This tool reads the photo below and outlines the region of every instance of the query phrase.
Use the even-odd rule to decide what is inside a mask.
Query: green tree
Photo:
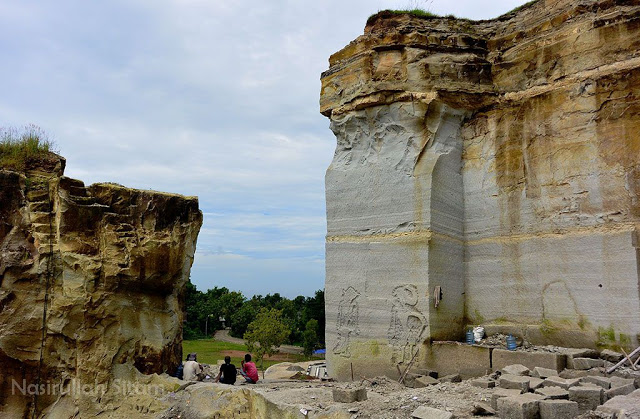
[[[197,290],[196,286],[189,282],[187,282],[185,290],[185,320],[183,333],[185,339],[189,340],[192,339],[197,339],[203,336],[203,332],[200,327],[200,318],[201,314],[204,310],[204,295],[201,291]]]
[[[246,332],[249,324],[256,319],[259,308],[258,304],[253,299],[246,302],[234,313],[230,317],[231,336],[235,337],[242,338]]]
[[[303,333],[303,342],[304,354],[306,357],[310,357],[318,346],[319,342],[318,334],[318,330],[319,324],[317,320],[311,318],[306,324],[305,330]]]
[[[281,310],[261,308],[256,317],[248,326],[247,331],[244,336],[248,350],[256,355],[256,359],[260,362],[260,368],[263,369],[263,360],[264,356],[271,356],[278,352],[278,347],[286,341],[290,333],[290,329],[281,320],[282,314]]]
[[[318,321],[318,330],[319,344],[324,346],[325,340],[325,311],[324,290],[317,290],[314,297],[306,297],[302,315],[303,326],[311,319],[314,319]]]

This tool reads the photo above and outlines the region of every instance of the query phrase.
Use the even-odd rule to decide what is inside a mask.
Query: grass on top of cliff
[[[399,15],[408,14],[417,17],[427,19],[441,17],[438,15],[423,9],[415,8],[417,9],[402,9],[394,10],[388,9],[379,11],[371,16],[367,19],[367,25],[371,23],[378,18],[385,18],[390,17],[395,15]]]
[[[48,155],[49,152],[54,152],[54,144],[43,130],[35,125],[31,124],[20,128],[0,128],[0,168],[4,168],[21,171],[25,169],[29,161],[37,160]]]

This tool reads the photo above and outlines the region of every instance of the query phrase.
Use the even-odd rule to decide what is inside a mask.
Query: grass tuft
[[[409,14],[416,17],[427,18],[435,18],[440,17],[440,16],[429,11],[417,8],[415,9],[407,9],[389,10],[391,13],[396,14]]]
[[[20,171],[26,170],[28,163],[39,160],[47,156],[51,152],[55,152],[53,143],[45,132],[40,127],[30,124],[20,128],[11,127],[5,128],[0,128],[0,168],[5,168]]]
[[[413,9],[400,9],[394,10],[388,9],[380,11],[370,16],[367,20],[367,25],[371,24],[375,20],[379,17],[383,18],[390,17],[394,15],[399,15],[408,14],[417,17],[425,19],[438,18],[440,16],[429,11],[418,8]]]

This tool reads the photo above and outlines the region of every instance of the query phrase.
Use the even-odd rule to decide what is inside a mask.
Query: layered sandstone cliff
[[[184,292],[195,250],[196,240],[202,221],[197,198],[130,189],[114,184],[95,184],[87,187],[80,181],[63,176],[64,160],[51,153],[44,161],[22,173],[0,170],[0,417],[20,417],[51,413],[56,417],[91,417],[111,403],[122,405],[123,392],[114,391],[114,379],[129,380],[141,374],[173,372],[181,357]]]
[[[322,74],[321,112],[331,120],[331,128],[337,138],[336,152],[326,177],[328,231],[326,251],[327,353],[331,375],[348,379],[352,367],[393,375],[416,354],[419,361],[428,351],[424,344],[433,340],[460,339],[467,324],[497,324],[536,343],[571,346],[636,345],[640,332],[639,239],[640,211],[640,6],[634,1],[540,0],[529,6],[495,20],[478,22],[441,18],[426,19],[383,12],[369,19],[364,34],[330,58],[330,69]]]

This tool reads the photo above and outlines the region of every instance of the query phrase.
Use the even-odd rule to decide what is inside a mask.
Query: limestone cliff
[[[405,14],[379,13],[367,22],[365,33],[329,59],[330,67],[322,76],[321,112],[331,120],[331,128],[337,138],[336,152],[326,176],[328,230],[326,252],[327,350],[330,374],[339,378],[349,378],[351,369],[397,375],[397,365],[406,365],[419,349],[418,362],[428,355],[428,341],[461,338],[466,324],[494,324],[536,342],[572,346],[636,345],[640,331],[639,244],[640,206],[640,7],[636,1],[584,0],[541,0],[496,20],[476,22],[443,18],[424,19]]]
[[[87,187],[80,181],[63,176],[64,160],[51,153],[44,161],[22,173],[0,170],[0,417],[17,417],[54,412],[53,417],[90,417],[106,405],[124,396],[115,392],[110,395],[91,393],[96,389],[109,389],[117,378],[123,379],[138,374],[173,372],[181,357],[184,293],[202,220],[197,198],[131,189],[114,184],[95,184]],[[86,392],[78,391],[62,396],[60,390],[88,385]],[[24,389],[26,385],[49,385],[40,392],[34,387]]]

